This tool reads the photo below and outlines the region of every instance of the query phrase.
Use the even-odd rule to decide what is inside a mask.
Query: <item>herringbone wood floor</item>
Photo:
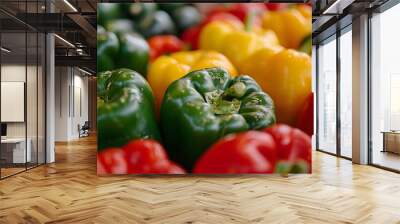
[[[366,166],[353,165],[348,161],[320,153],[314,153],[313,175],[294,175],[287,178],[276,176],[266,176],[214,177],[170,177],[164,176],[150,177],[142,176],[96,177],[96,142],[94,138],[87,138],[81,141],[57,145],[57,163],[43,166],[4,180],[0,182],[0,223],[165,223],[302,223],[400,223],[400,175]]]

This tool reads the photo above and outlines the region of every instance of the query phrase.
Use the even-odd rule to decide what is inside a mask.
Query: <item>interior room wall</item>
[[[2,70],[1,75],[2,73],[1,81],[18,81],[25,82],[25,76],[26,72],[25,69],[25,65],[11,64],[6,64],[1,67]],[[36,85],[37,79],[32,79],[28,76],[27,98],[27,102],[29,102],[26,107],[30,107],[30,110],[36,110],[37,105],[36,100],[37,95],[36,92],[36,88],[29,88]],[[7,137],[25,137],[25,122],[11,122],[7,124]],[[37,120],[36,113],[27,113],[27,120],[28,122]],[[28,74],[36,73],[36,66],[29,66],[28,64],[27,70]],[[31,128],[33,130],[28,130],[28,133],[36,132],[36,124],[34,125],[28,125],[28,128]],[[43,103],[40,100],[39,103]],[[5,107],[1,109],[6,109]]]
[[[82,126],[86,120],[88,122],[88,77],[76,68],[70,67],[56,67],[55,76],[56,81],[55,83],[56,87],[55,96],[55,122],[56,126],[55,139],[57,141],[68,141],[79,138],[78,125]]]

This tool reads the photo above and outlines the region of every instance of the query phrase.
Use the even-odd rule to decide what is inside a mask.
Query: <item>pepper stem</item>
[[[238,113],[240,109],[241,102],[236,98],[241,98],[246,92],[246,85],[242,82],[237,82],[231,86],[224,92],[222,90],[218,90],[206,93],[205,96],[206,102],[210,104],[212,107],[214,114],[220,115],[224,115]]]
[[[246,15],[245,20],[245,28],[244,26],[245,31],[249,32],[253,30],[253,27],[255,19],[256,13],[254,12],[250,12]]]
[[[237,82],[234,84],[226,90],[222,96],[223,98],[230,97],[237,98],[241,98],[246,92],[246,85],[242,82]]]

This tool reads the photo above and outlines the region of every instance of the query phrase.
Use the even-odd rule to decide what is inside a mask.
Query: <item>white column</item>
[[[361,16],[353,20],[352,29],[353,33],[352,38],[353,53],[352,58],[353,65],[352,67],[353,71],[352,90],[353,97],[352,104],[352,159],[354,163],[361,164],[368,164],[368,38],[368,15],[361,15]]]
[[[46,57],[46,61],[47,65],[46,70],[46,106],[46,116],[47,114],[46,121],[46,146],[47,144],[46,153],[46,163],[51,163],[55,161],[55,147],[54,143],[55,125],[55,52],[54,34],[47,34],[46,39],[46,50],[47,48]]]

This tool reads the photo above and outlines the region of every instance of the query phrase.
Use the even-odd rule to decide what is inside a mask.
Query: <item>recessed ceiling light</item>
[[[91,73],[85,70],[78,67],[78,71],[79,70],[84,73],[90,76],[93,75]]]
[[[334,12],[330,12],[333,10],[331,9],[335,9],[341,0],[335,0],[337,1],[333,2],[333,4],[332,4],[325,10],[324,11],[322,14],[329,14]],[[337,11],[337,10],[338,9],[334,10]]]
[[[10,53],[12,51],[6,48],[2,47],[0,48],[2,52],[3,51],[7,53]]]
[[[65,4],[67,4],[74,12],[78,12],[78,10],[67,0],[63,0]]]
[[[70,42],[60,36],[56,34],[53,35],[62,41],[66,44],[73,48],[75,48],[75,45],[74,45]]]

